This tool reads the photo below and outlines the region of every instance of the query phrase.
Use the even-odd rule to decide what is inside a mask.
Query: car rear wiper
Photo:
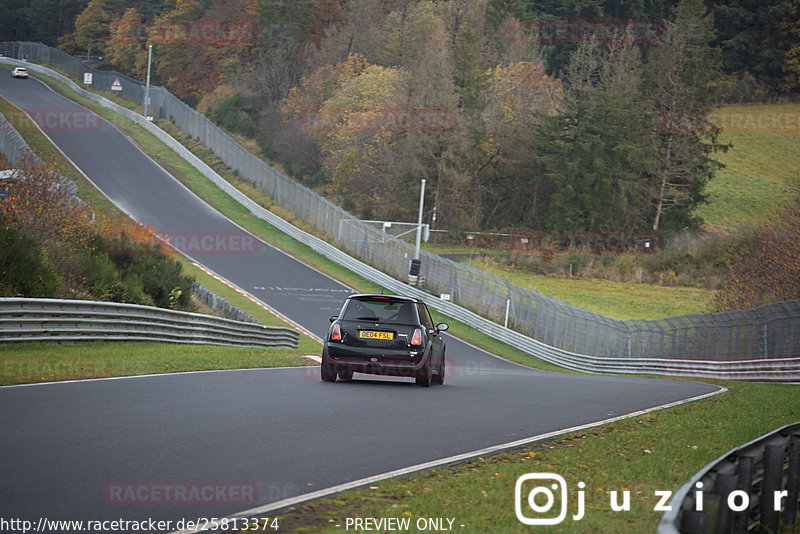
[[[366,321],[379,322],[380,318],[373,316],[360,316],[362,317],[357,317],[356,320],[362,320]]]

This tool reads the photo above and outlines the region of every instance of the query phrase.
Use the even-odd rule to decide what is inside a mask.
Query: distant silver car
[[[26,68],[20,67],[15,67],[12,72],[12,76],[15,78],[28,78],[28,73]]]

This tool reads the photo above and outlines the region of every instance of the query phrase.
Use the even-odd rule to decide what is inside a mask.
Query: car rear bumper
[[[425,365],[429,358],[430,352],[421,349],[414,354],[414,351],[391,349],[385,349],[378,351],[374,348],[364,348],[330,344],[323,348],[322,365],[329,365],[334,366],[336,373],[343,372],[358,372],[370,374],[409,377],[414,377]]]

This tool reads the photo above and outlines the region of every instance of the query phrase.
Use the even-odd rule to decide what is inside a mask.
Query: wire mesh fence
[[[653,320],[616,320],[573,306],[537,292],[512,285],[506,280],[466,265],[421,250],[421,280],[427,290],[534,339],[566,351],[598,357],[700,360],[744,360],[789,358],[800,355],[800,300],[769,304],[750,310],[710,314],[697,314]],[[361,221],[316,193],[292,180],[246,150],[212,122],[161,87],[150,87],[150,111],[154,118],[171,120],[186,134],[202,143],[238,174],[269,194],[277,204],[286,208],[327,235],[339,248],[395,278],[406,278],[415,249],[409,244]],[[140,105],[144,102],[144,84],[117,72],[94,70],[63,52],[38,43],[0,42],[0,52],[9,57],[47,64],[81,79],[86,72],[93,73],[93,90],[109,90],[118,78],[122,86],[120,93]]]
[[[25,157],[32,157],[33,155],[24,139],[7,119],[0,113],[0,147],[2,147],[2,153],[5,157],[8,165],[15,165]]]

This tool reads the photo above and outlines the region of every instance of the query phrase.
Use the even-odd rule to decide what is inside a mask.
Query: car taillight
[[[413,345],[422,345],[422,334],[421,330],[418,328],[414,330],[410,344]]]
[[[331,335],[331,340],[334,341],[341,341],[342,338],[340,326],[338,323],[334,325]]]

